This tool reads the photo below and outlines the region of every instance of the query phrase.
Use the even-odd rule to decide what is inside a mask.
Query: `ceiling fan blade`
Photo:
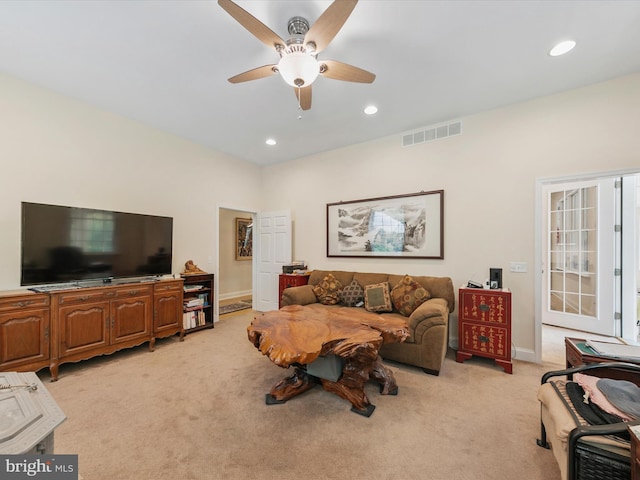
[[[239,74],[232,77],[227,80],[231,83],[239,83],[268,77],[277,73],[276,65],[265,65]]]
[[[357,4],[358,0],[335,0],[322,14],[306,33],[304,41],[305,44],[312,42],[316,45],[315,51],[318,53],[325,49],[344,24]]]
[[[298,99],[300,106],[303,110],[308,110],[311,108],[312,92],[312,86],[311,85],[301,88],[294,88],[296,96]]]
[[[323,60],[319,62],[320,64],[320,75],[328,78],[345,81],[361,83],[371,83],[375,80],[376,75],[360,68],[344,63],[331,60]]]
[[[230,0],[218,0],[218,4],[251,33],[262,42],[268,46],[274,48],[278,45],[285,46],[285,42],[273,31],[245,10]]]

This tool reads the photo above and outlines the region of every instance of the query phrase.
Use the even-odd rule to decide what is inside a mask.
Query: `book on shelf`
[[[200,298],[191,298],[193,299],[185,300],[184,303],[185,307],[189,308],[192,307],[203,306],[204,304],[204,299]]]
[[[184,285],[183,288],[184,292],[188,292],[197,291],[202,289],[205,287],[202,285]]]
[[[195,311],[184,312],[183,317],[183,328],[186,330],[194,328],[200,326],[204,326],[206,323],[206,316],[203,310]]]
[[[593,340],[589,340],[585,343],[599,355],[618,360],[627,360],[635,362],[640,362],[640,345],[633,345],[621,343],[616,343],[602,342]]]
[[[193,315],[191,315],[195,312],[185,312],[183,315],[183,328],[186,330],[192,328],[192,321]]]

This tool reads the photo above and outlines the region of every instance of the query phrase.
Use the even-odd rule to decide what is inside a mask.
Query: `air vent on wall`
[[[457,121],[449,124],[427,127],[414,132],[408,133],[402,135],[402,146],[406,147],[431,141],[461,134],[461,122]]]

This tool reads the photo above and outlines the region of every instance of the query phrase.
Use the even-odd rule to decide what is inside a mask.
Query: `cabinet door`
[[[486,357],[506,360],[510,360],[510,344],[507,342],[509,337],[507,328],[480,323],[460,321],[459,345],[461,350]]]
[[[151,335],[151,299],[147,296],[142,297],[117,300],[111,301],[111,326],[112,330],[111,339],[111,343],[114,344],[142,338],[149,338]]]
[[[20,310],[13,312],[0,313],[0,370],[9,371],[22,365],[49,360],[49,309],[45,310]]]
[[[85,304],[64,306],[60,307],[58,311],[59,343],[59,356],[63,357],[98,348],[109,346],[109,309],[110,305],[108,301],[102,301]]]
[[[511,294],[507,292],[478,289],[460,289],[459,316],[460,319],[475,322],[490,323],[504,325],[510,324],[511,306]]]
[[[182,291],[174,291],[154,295],[154,311],[153,330],[154,334],[158,334],[167,331],[175,332],[180,329],[182,322]]]

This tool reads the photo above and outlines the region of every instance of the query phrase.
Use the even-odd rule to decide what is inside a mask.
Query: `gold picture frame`
[[[235,234],[236,238],[235,247],[235,260],[252,260],[252,241],[253,223],[251,219],[241,218],[235,218],[236,224]]]

